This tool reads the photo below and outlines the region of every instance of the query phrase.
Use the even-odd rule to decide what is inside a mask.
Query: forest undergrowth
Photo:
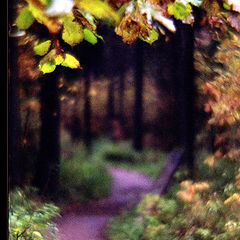
[[[152,194],[144,195],[141,201],[135,208],[130,211],[126,211],[125,213],[113,220],[107,230],[109,240],[127,239],[125,240],[150,240],[177,239],[192,240],[196,239],[221,240],[240,239],[240,164],[239,159],[229,159],[217,157],[203,151],[196,154],[196,171],[195,180],[186,179],[186,170],[180,169],[176,173],[167,194],[163,196]]]

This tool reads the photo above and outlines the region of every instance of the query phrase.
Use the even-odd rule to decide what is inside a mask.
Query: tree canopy
[[[139,38],[142,40],[151,44],[161,36],[166,36],[171,32],[175,33],[176,29],[175,19],[185,24],[193,24],[197,22],[201,25],[208,24],[213,28],[216,29],[219,34],[227,30],[240,31],[240,13],[240,3],[236,0],[160,0],[109,0],[105,1],[99,0],[25,0],[25,3],[21,5],[20,10],[15,22],[18,28],[22,30],[27,30],[36,22],[45,26],[49,32],[49,39],[38,39],[34,48],[35,54],[41,56],[39,63],[39,69],[44,73],[49,73],[54,71],[57,65],[72,68],[82,68],[79,60],[69,53],[64,50],[60,43],[62,40],[69,45],[73,47],[84,41],[94,44],[103,39],[97,32],[97,26],[104,23],[114,28],[116,34],[122,37],[123,42],[130,44],[134,42]],[[197,14],[200,10],[201,14]]]

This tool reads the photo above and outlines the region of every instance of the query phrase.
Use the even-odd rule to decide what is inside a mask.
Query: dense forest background
[[[140,200],[139,191],[135,200],[139,204],[114,220],[106,230],[108,239],[214,239],[238,239],[240,235],[239,209],[240,199],[239,191],[240,103],[240,19],[239,1],[189,1],[185,3],[178,1],[85,1],[75,1],[76,6],[65,17],[44,13],[48,1],[28,1],[9,1],[9,36],[8,121],[9,215],[9,239],[48,239],[46,228],[55,237],[55,224],[51,219],[63,211],[68,204],[78,202],[82,206],[108,198],[114,191],[114,176],[108,172],[111,167],[141,172],[151,177],[154,182]],[[151,25],[147,22],[149,6],[154,20]],[[162,8],[164,14],[160,20],[157,6]],[[60,35],[58,18],[64,31]]]

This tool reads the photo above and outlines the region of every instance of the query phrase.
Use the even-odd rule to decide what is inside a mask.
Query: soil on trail
[[[149,177],[145,175],[135,171],[122,169],[114,167],[111,167],[108,169],[113,178],[113,182],[112,193],[110,197],[96,202],[92,202],[87,204],[74,204],[66,207],[61,213],[62,217],[57,220],[57,224],[59,231],[59,240],[104,240],[104,228],[109,222],[111,218],[117,215],[125,208],[130,205],[135,203],[140,197],[143,192],[148,190],[153,184],[153,180]]]

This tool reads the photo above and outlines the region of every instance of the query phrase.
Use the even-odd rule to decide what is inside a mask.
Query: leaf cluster
[[[178,185],[179,189],[174,195],[161,196],[154,194],[150,194],[144,195],[137,208],[115,219],[111,224],[108,230],[109,239],[113,240],[124,239],[154,240],[167,239],[206,239],[210,240],[231,239],[238,239],[240,235],[240,220],[239,216],[240,196],[240,190],[237,184],[239,180],[239,162],[232,162],[229,165],[229,160],[224,159],[214,158],[215,164],[209,164],[208,160],[199,162],[200,166],[199,173],[203,175],[196,181],[186,179]],[[218,173],[216,178],[216,172]],[[236,171],[231,170],[236,169]]]
[[[52,220],[52,218],[59,216],[59,211],[58,207],[52,204],[48,203],[40,203],[36,201],[30,199],[27,195],[23,190],[17,188],[9,194],[9,240],[31,240],[56,239],[56,233],[57,229],[56,226]]]
[[[221,4],[216,0],[212,1],[208,0],[186,0],[164,1],[139,0],[125,1],[78,0],[55,0],[51,1],[33,0],[26,0],[27,4],[21,11],[16,20],[17,26],[21,29],[27,29],[32,25],[35,20],[39,23],[47,27],[49,33],[55,35],[61,33],[62,40],[71,46],[77,45],[84,40],[92,44],[97,44],[98,38],[103,39],[96,33],[98,23],[103,22],[114,26],[116,34],[121,36],[123,41],[130,44],[139,38],[142,40],[151,44],[158,39],[159,35],[165,35],[168,31],[175,32],[176,28],[173,19],[173,17],[187,24],[193,24],[194,20],[193,7],[197,8],[201,8],[207,12],[208,19],[210,24],[217,24],[222,19],[236,29],[239,29],[239,25],[236,22],[235,18],[229,17],[232,12],[239,14],[239,5],[236,1],[228,0],[222,0]],[[40,68],[44,74],[54,71],[56,65],[52,59],[44,65],[40,64]]]
[[[229,31],[222,40],[215,40],[217,47],[215,46],[213,52],[211,46],[214,40],[211,41],[206,45],[200,43],[195,54],[195,67],[198,71],[196,80],[201,96],[199,101],[210,116],[208,123],[213,128],[219,129],[215,135],[215,141],[214,143],[218,150],[218,154],[225,155],[229,157],[236,157],[239,153],[239,144],[240,138],[239,134],[240,112],[240,104],[239,100],[240,88],[239,82],[240,74],[240,47],[239,43],[240,41],[239,34],[234,33],[233,31]]]

